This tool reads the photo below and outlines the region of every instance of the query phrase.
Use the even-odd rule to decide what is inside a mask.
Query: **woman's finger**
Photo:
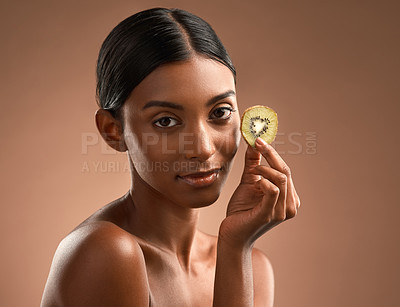
[[[295,189],[290,168],[286,163],[280,156],[273,147],[260,138],[256,139],[256,147],[267,161],[269,165],[273,168],[286,175],[288,179],[287,191],[288,199],[291,205],[288,208],[289,211],[288,218],[296,215],[297,210],[300,206],[300,199]],[[292,206],[293,202],[295,204]]]
[[[258,165],[251,170],[251,172],[257,175],[260,175],[269,180],[274,184],[278,186],[279,187],[287,184],[288,180],[287,176],[281,172],[268,166],[264,165]]]
[[[292,218],[296,216],[299,205],[298,206],[299,203],[297,195],[294,189],[294,187],[293,182],[291,177],[289,177],[288,180],[288,186],[287,184],[288,190],[287,198],[286,215],[286,219],[288,219]]]
[[[279,188],[273,184],[273,183],[266,179],[262,178],[257,182],[260,188],[264,195],[262,199],[260,208],[261,212],[257,216],[262,219],[263,224],[271,222],[274,218],[275,208],[278,203],[280,192]]]
[[[257,182],[260,178],[256,175],[251,172],[251,170],[255,167],[260,164],[261,159],[261,155],[259,151],[256,150],[250,146],[248,146],[248,147],[245,154],[245,162],[243,174],[241,179],[241,183],[253,183]]]
[[[288,204],[287,208],[288,218],[292,218],[292,217],[296,216],[298,208],[300,207],[300,199],[295,189],[295,187],[293,182],[293,178],[290,174],[290,176],[288,176]]]
[[[274,216],[277,220],[282,221],[286,218],[287,214],[287,180],[288,180],[287,176],[283,174],[278,171],[267,166],[260,166],[255,167],[252,172],[263,177],[262,182],[266,179],[279,189],[279,193],[276,205],[274,209]],[[267,194],[270,192],[274,193],[277,192],[272,190],[264,192]]]
[[[270,166],[275,169],[289,177],[291,176],[290,168],[288,166],[285,162],[271,145],[267,144],[263,139],[259,138],[258,137],[255,143],[256,144],[256,148],[262,155],[267,161]]]
[[[267,179],[277,186],[278,186],[280,190],[284,189],[285,184],[287,189],[286,198],[286,219],[289,219],[295,217],[297,213],[297,210],[300,204],[299,198],[294,188],[293,181],[291,177],[288,178],[286,175],[268,166],[260,165],[253,168],[252,172],[257,175],[260,175]]]
[[[300,199],[297,193],[295,193],[296,206],[297,210],[299,208],[301,204]]]

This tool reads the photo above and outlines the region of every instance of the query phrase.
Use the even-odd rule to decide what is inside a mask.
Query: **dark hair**
[[[100,107],[110,111],[114,116],[118,116],[119,110],[132,91],[143,79],[160,65],[171,62],[186,60],[196,53],[204,55],[221,63],[228,67],[236,79],[236,71],[228,54],[214,31],[206,21],[186,11],[178,9],[152,8],[130,16],[117,25],[106,38],[101,47],[97,63],[97,87],[96,91],[97,101]]]

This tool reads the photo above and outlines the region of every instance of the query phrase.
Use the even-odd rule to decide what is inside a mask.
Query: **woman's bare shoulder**
[[[79,225],[72,231],[74,231],[84,226],[94,224],[97,222],[110,222],[122,229],[127,230],[129,222],[129,217],[131,213],[130,210],[133,208],[130,208],[129,195],[127,192],[125,195],[105,205],[96,211]]]
[[[144,257],[139,245],[133,236],[114,223],[107,221],[92,221],[80,226],[73,231],[61,241],[54,256],[48,280],[45,289],[41,306],[63,305],[68,306],[109,306],[113,305],[124,306],[129,306],[136,302],[143,302],[143,305],[148,305],[149,292]]]
[[[256,248],[253,248],[252,257],[253,272],[254,288],[254,293],[255,305],[266,306],[273,306],[274,294],[274,278],[273,269],[270,261],[268,257],[260,250]]]

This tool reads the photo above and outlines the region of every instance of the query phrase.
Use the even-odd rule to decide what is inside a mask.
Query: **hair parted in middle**
[[[200,54],[217,61],[228,67],[236,79],[236,71],[230,58],[219,38],[209,24],[201,18],[186,11],[179,9],[153,8],[135,14],[120,22],[110,33],[102,44],[97,63],[97,85],[96,94],[99,107],[110,111],[112,115],[118,117],[120,109],[133,90],[145,77],[162,64],[187,60],[195,54]]]

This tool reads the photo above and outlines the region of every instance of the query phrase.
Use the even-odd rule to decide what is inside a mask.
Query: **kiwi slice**
[[[265,106],[258,105],[246,109],[242,116],[241,121],[241,131],[243,136],[247,143],[253,147],[255,147],[255,141],[259,136],[269,144],[274,140],[277,132],[278,122],[277,115],[275,111],[270,108]]]

